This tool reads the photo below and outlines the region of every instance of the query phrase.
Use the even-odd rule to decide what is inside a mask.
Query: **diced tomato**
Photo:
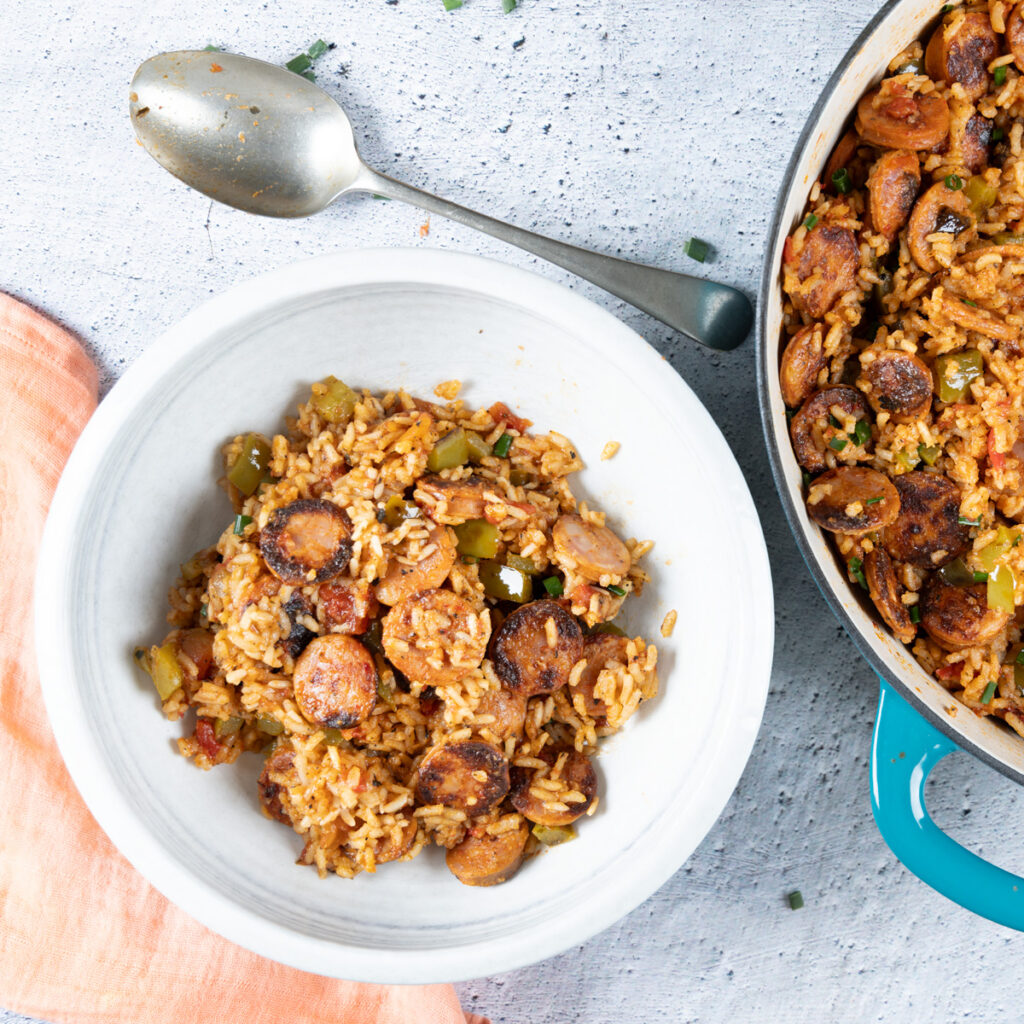
[[[322,583],[319,590],[319,602],[328,626],[337,631],[353,635],[365,634],[380,607],[369,585],[364,581]]]
[[[881,107],[888,117],[898,120],[910,120],[919,114],[917,105],[911,96],[896,96]]]
[[[429,692],[425,691],[421,696],[419,700],[420,711],[426,717],[430,717],[439,711],[443,705],[443,701],[437,697],[432,688]]]
[[[523,433],[532,425],[532,421],[516,416],[508,407],[504,402],[496,402],[490,407],[489,412],[492,418],[497,423],[503,423],[520,432]]]
[[[990,465],[997,470],[1002,470],[1005,465],[1005,454],[996,450],[995,443],[994,431],[990,429],[987,440],[988,456]]]
[[[945,665],[936,670],[935,674],[937,678],[946,680],[958,677],[962,671],[963,661],[959,661],[951,664]]]
[[[787,237],[784,244],[783,253],[783,259],[784,263],[789,264],[793,262],[794,255],[793,250],[793,243],[791,237]]]
[[[214,761],[220,755],[222,747],[216,738],[213,725],[209,719],[199,718],[196,725],[195,736],[200,748],[210,761]]]

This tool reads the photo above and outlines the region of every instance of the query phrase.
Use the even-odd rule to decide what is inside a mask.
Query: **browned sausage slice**
[[[495,634],[491,649],[495,670],[505,687],[525,699],[536,694],[552,692],[567,683],[573,665],[582,658],[583,646],[582,629],[576,619],[554,601],[542,600],[523,605],[507,617]]]
[[[414,497],[436,521],[454,525],[484,517],[487,501],[484,495],[489,488],[487,482],[475,476],[462,480],[453,481],[434,475],[426,475],[418,481]]]
[[[959,81],[968,100],[974,101],[984,95],[989,86],[988,65],[999,53],[999,45],[988,12],[969,11],[965,14],[957,10],[944,18],[933,32],[925,52],[925,71],[931,79],[951,85]]]
[[[948,584],[939,573],[931,573],[921,593],[921,624],[936,643],[948,651],[988,643],[1000,634],[1012,617],[1006,612],[998,609],[990,609],[987,604],[987,586],[982,583],[964,587]]]
[[[788,239],[784,251],[784,286],[795,307],[815,319],[821,319],[840,296],[854,288],[859,261],[859,251],[852,230],[827,223],[821,223],[806,232],[798,251],[794,239]]]
[[[857,420],[868,419],[870,410],[866,398],[859,390],[843,385],[839,385],[823,389],[810,396],[793,418],[790,425],[790,433],[794,451],[801,466],[812,474],[821,472],[827,468],[825,453],[832,441],[838,439],[837,443],[845,442],[836,454],[845,458],[856,457],[861,454],[856,442],[843,430],[834,426],[830,419],[836,406],[846,416]]]
[[[936,273],[940,268],[940,263],[934,256],[932,244],[927,240],[930,235],[941,232],[950,234],[958,240],[971,240],[976,235],[974,218],[968,201],[962,189],[950,190],[943,181],[932,186],[918,199],[910,216],[907,235],[907,241],[911,254],[919,267],[927,273]]]
[[[964,552],[970,542],[969,529],[959,523],[961,494],[956,485],[940,474],[913,471],[893,478],[900,500],[900,512],[895,522],[882,533],[881,541],[890,556],[897,562],[907,562],[923,568],[935,568],[946,564]]]
[[[552,530],[552,538],[556,552],[574,568],[578,574],[589,580],[597,582],[604,575],[623,576],[630,570],[631,558],[625,544],[609,528],[587,521],[575,513],[559,517]]]
[[[919,162],[916,152],[904,150],[884,152],[873,166],[867,180],[867,188],[869,195],[869,208],[873,229],[891,241],[907,221],[918,194],[921,180]]]
[[[804,327],[791,338],[783,353],[780,366],[780,381],[782,397],[787,406],[798,407],[818,386],[818,375],[826,364],[823,348],[824,329],[819,323]]]
[[[811,519],[824,529],[834,532],[860,534],[883,528],[895,521],[899,513],[900,503],[896,488],[883,473],[864,467],[843,466],[827,471],[810,482],[807,500],[807,510]]]
[[[977,172],[984,168],[989,161],[990,152],[989,148],[992,134],[992,121],[975,112],[970,114],[964,122],[963,116],[955,117],[951,123],[951,142],[960,148],[960,161],[966,169]]]
[[[502,687],[487,691],[481,698],[475,712],[476,727],[481,730],[487,730],[500,740],[505,740],[511,737],[521,737],[524,729],[526,706],[526,699]],[[492,719],[488,722],[481,721],[482,717]]]
[[[406,562],[402,551],[395,552],[389,560],[385,574],[375,586],[375,594],[378,601],[386,605],[393,606],[421,591],[438,587],[444,583],[457,557],[457,549],[448,527],[437,525],[430,528],[426,543],[431,552],[413,565]]]
[[[550,775],[537,769],[514,766],[511,773],[510,801],[517,811],[534,823],[550,827],[569,825],[587,812],[597,794],[597,777],[587,756],[573,749],[545,748],[540,757],[553,767],[561,754],[567,755],[560,773],[559,787],[550,789],[545,784]],[[581,795],[583,800],[562,800],[566,793],[574,791]]]
[[[626,650],[628,643],[627,638],[609,634],[594,633],[585,638],[583,655],[586,659],[586,665],[577,683],[570,684],[569,691],[574,703],[577,695],[582,698],[585,712],[590,718],[603,723],[607,710],[606,704],[594,696],[594,690],[601,672],[611,663],[625,665],[628,661]]]
[[[884,550],[876,546],[863,558],[863,569],[870,596],[883,619],[900,641],[907,644],[911,643],[916,636],[916,627],[910,617],[908,609],[901,600],[903,589],[897,578],[892,561]]]
[[[870,144],[888,149],[929,150],[943,142],[949,130],[950,116],[947,102],[935,93],[912,95],[903,87],[886,80],[881,86],[865,94],[858,103],[855,127],[862,139]]]
[[[347,566],[352,550],[352,524],[344,508],[324,499],[301,499],[275,510],[260,534],[260,550],[265,562],[273,574],[286,583],[322,582],[340,574]]]
[[[857,383],[867,395],[868,400],[876,412],[887,411],[895,422],[909,422],[924,416],[930,408],[933,394],[933,381],[931,371],[924,362],[912,354],[898,350],[868,351],[861,355],[863,367],[861,379]]]
[[[517,828],[495,836],[485,833],[478,836],[470,834],[446,854],[446,863],[450,871],[464,884],[474,886],[489,886],[505,882],[515,874],[523,860],[526,843],[529,836],[529,826],[523,820]]]
[[[509,789],[509,768],[507,759],[501,751],[490,744],[475,739],[435,745],[424,757],[417,771],[415,784],[417,800],[422,805],[439,805],[463,811],[471,817],[485,813],[504,799]]]
[[[293,686],[296,701],[303,716],[310,722],[327,727],[342,729],[352,728],[368,717],[375,707],[377,695],[377,673],[373,656],[358,640],[345,634],[329,634],[312,640],[295,663]]]
[[[1020,332],[1020,328],[1012,325],[989,311],[976,305],[969,305],[964,300],[948,291],[944,291],[941,300],[942,312],[955,323],[968,330],[972,330],[999,341],[1007,343],[1017,342]]]
[[[390,831],[385,835],[377,839],[374,845],[374,859],[376,864],[383,864],[402,859],[409,851],[416,837],[418,829],[416,822],[411,813],[403,812],[398,816],[402,818],[397,839]]]
[[[448,590],[430,589],[405,599],[395,605],[382,621],[382,641],[387,659],[411,681],[437,686],[455,682],[480,665],[486,651],[490,633],[488,612],[478,612],[469,602]]]
[[[262,809],[267,816],[291,827],[292,822],[282,799],[282,793],[297,782],[294,771],[294,752],[287,748],[275,749],[267,759],[258,781],[258,794]]]

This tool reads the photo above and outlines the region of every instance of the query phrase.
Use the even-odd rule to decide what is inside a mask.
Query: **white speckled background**
[[[75,330],[101,365],[106,387],[164,327],[213,292],[298,257],[347,246],[406,245],[464,249],[532,268],[579,289],[622,317],[661,350],[712,410],[743,467],[759,505],[775,569],[778,631],[771,693],[754,755],[721,820],[687,864],[650,901],[586,945],[532,968],[459,985],[465,1006],[508,1024],[712,1022],[1020,1021],[1023,941],[1017,934],[973,917],[925,888],[893,859],[874,828],[868,801],[867,765],[876,682],[814,588],[790,538],[770,477],[756,410],[752,339],[732,355],[703,351],[614,299],[496,241],[436,219],[421,239],[422,213],[397,204],[356,197],[307,222],[274,222],[215,206],[172,179],[136,146],[126,113],[128,81],[136,65],[152,52],[212,44],[282,63],[319,35],[339,45],[320,62],[320,82],[347,106],[370,165],[520,225],[612,253],[717,277],[754,292],[769,214],[793,145],[821,86],[878,3],[873,0],[728,0],[520,0],[520,9],[505,17],[499,0],[471,0],[449,15],[438,0],[276,0],[245,6],[174,0],[67,5],[53,0],[0,0],[4,44],[0,49],[0,285]],[[943,763],[930,786],[930,810],[951,835],[1005,867],[1021,869],[1024,838],[1017,787],[964,754]],[[710,241],[718,255],[703,271],[681,253],[691,233]],[[792,913],[784,897],[799,887],[807,907]],[[23,1018],[0,1010],[0,1024],[21,1024]]]

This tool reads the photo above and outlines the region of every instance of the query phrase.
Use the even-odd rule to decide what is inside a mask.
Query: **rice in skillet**
[[[447,403],[435,405],[398,392],[377,396],[330,378],[317,384],[285,434],[237,437],[224,448],[228,490],[238,515],[214,546],[190,558],[170,596],[172,633],[137,657],[153,677],[169,719],[195,712],[195,728],[178,746],[203,769],[233,761],[245,750],[265,754],[258,792],[265,814],[294,829],[305,841],[298,861],[347,877],[389,861],[411,859],[430,841],[446,847],[448,868],[465,884],[488,885],[507,880],[537,846],[573,838],[573,822],[597,809],[597,782],[590,760],[601,737],[617,731],[657,688],[656,648],[612,625],[624,601],[649,578],[636,563],[652,543],[621,540],[604,525],[604,515],[575,501],[567,480],[583,463],[567,438],[554,432],[538,437],[502,403],[473,411],[458,400],[459,382],[447,381],[436,391]]]

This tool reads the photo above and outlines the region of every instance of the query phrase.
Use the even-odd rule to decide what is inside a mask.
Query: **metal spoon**
[[[187,184],[213,199],[248,212],[275,217],[304,217],[318,212],[342,194],[363,191],[401,200],[485,232],[546,259],[590,281],[709,347],[725,351],[740,345],[751,327],[753,311],[746,296],[731,287],[585,250],[513,226],[439,198],[372,170],[359,157],[349,119],[338,104],[314,83],[279,66],[236,54],[201,51],[180,51],[156,55],[140,65],[131,84],[130,114],[139,141],[161,165]]]

